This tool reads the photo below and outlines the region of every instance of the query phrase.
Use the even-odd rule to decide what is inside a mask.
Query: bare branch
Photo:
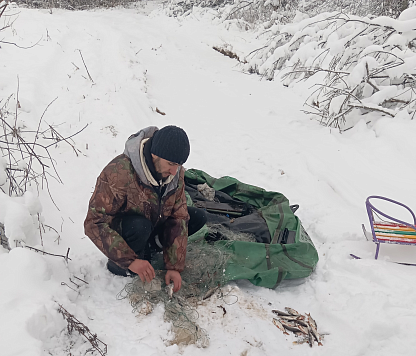
[[[68,334],[72,334],[75,329],[80,335],[84,336],[87,340],[92,346],[101,356],[105,356],[107,353],[107,345],[99,339],[96,334],[91,333],[88,327],[81,322],[73,315],[66,310],[62,305],[58,303],[59,307],[58,311],[63,317],[66,321],[68,325],[67,326]]]
[[[348,105],[353,108],[357,108],[364,109],[371,111],[375,111],[384,113],[385,114],[390,116],[391,117],[392,117],[396,116],[391,113],[386,111],[379,108],[366,106],[362,105],[350,105],[352,104]]]
[[[94,83],[94,82],[90,74],[86,65],[83,57],[82,54],[81,50],[78,49],[79,52],[81,57],[86,70],[88,75],[91,82]]]
[[[64,258],[67,263],[69,259],[70,260],[72,259],[68,257],[68,252],[66,256],[54,254],[46,252],[24,244],[23,247],[34,251],[40,253],[44,255],[47,255],[56,257],[60,257]],[[69,253],[69,248],[68,251]]]

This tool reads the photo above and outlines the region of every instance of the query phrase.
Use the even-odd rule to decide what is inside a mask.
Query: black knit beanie
[[[189,155],[190,151],[190,146],[189,141],[187,135],[184,130],[176,126],[167,126],[155,132],[153,136],[151,149],[151,153],[157,156],[174,163],[181,165],[186,161]]]

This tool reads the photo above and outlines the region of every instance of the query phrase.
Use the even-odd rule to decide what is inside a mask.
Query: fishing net
[[[208,298],[221,288],[227,282],[224,271],[231,256],[224,246],[203,241],[188,243],[185,270],[181,273],[182,281],[182,288],[176,293],[171,293],[171,286],[166,286],[164,278],[166,271],[161,270],[163,266],[163,257],[161,253],[152,258],[152,264],[155,269],[156,277],[149,283],[144,283],[136,276],[118,295],[119,299],[128,298],[134,312],[146,315],[150,313],[158,303],[163,303],[165,310],[165,320],[172,323],[175,336],[170,344],[194,344],[199,347],[207,347],[209,343],[209,337],[206,331],[197,324],[199,316],[197,309],[198,303]],[[210,229],[210,233],[215,233],[221,230],[218,226]],[[227,228],[221,232],[226,236]],[[235,233],[231,233],[233,238],[237,238]]]
[[[232,231],[220,224],[209,224],[209,232],[206,238],[209,241],[216,241],[221,240],[234,241],[257,242],[256,238],[254,234]]]

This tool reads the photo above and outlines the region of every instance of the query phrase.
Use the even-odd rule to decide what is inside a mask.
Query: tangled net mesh
[[[225,275],[225,268],[231,256],[224,245],[208,243],[203,239],[202,241],[188,243],[185,270],[181,273],[182,283],[181,290],[176,293],[171,293],[171,286],[166,286],[164,278],[166,271],[163,271],[163,259],[160,253],[152,261],[156,276],[150,283],[143,283],[138,276],[127,284],[119,294],[118,299],[128,298],[134,312],[146,315],[150,313],[158,303],[163,303],[165,308],[165,320],[172,323],[175,336],[170,344],[194,344],[199,347],[207,347],[209,343],[209,334],[197,324],[199,314],[196,308],[200,301],[207,299],[227,283]]]
[[[210,236],[215,236],[214,240],[240,241],[251,242],[257,242],[257,241],[254,234],[249,233],[232,231],[229,229],[220,224],[210,224],[209,227],[209,232],[207,240]]]

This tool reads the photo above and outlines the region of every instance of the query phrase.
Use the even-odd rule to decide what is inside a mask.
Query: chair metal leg
[[[376,243],[376,248],[375,259],[378,259],[378,256],[380,247],[380,243]]]

